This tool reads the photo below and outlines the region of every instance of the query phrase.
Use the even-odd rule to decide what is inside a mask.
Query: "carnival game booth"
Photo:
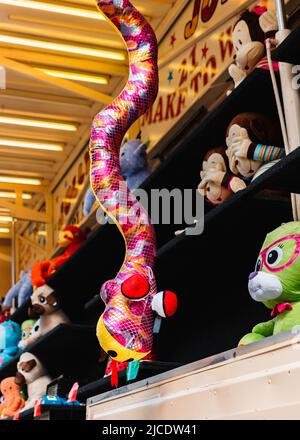
[[[98,1],[98,6],[123,35],[130,50],[131,94],[127,90],[115,104],[122,117],[114,132],[117,116],[110,108],[94,118],[90,147],[90,164],[85,150],[73,162],[76,172],[90,166],[92,188],[90,213],[79,218],[90,180],[82,181],[71,205],[69,196],[59,213],[60,245],[49,259],[31,266],[32,293],[10,317],[10,332],[33,316],[40,317],[15,352],[11,351],[0,370],[4,398],[6,380],[16,376],[18,409],[3,416],[24,419],[135,419],[298,418],[298,402],[293,391],[298,368],[297,262],[299,237],[298,208],[300,152],[298,126],[293,119],[299,105],[297,88],[287,82],[288,68],[298,64],[299,16],[297,2],[278,3],[274,22],[275,3],[257,7],[257,2],[246,2],[233,13],[230,1],[209,10],[199,2],[183,2],[178,20],[170,23],[160,43],[160,75],[167,78],[168,90],[161,85],[155,104],[157,73],[155,59],[155,37],[142,16],[127,1],[122,15],[113,1]],[[171,222],[154,224],[157,248],[155,253],[154,236],[149,221],[122,226],[116,221],[102,222],[103,217],[119,218],[109,203],[116,195],[111,173],[106,174],[111,187],[106,186],[101,168],[119,173],[119,155],[101,151],[108,141],[112,152],[117,143],[111,133],[121,142],[130,121],[147,111],[137,127],[141,132],[138,148],[149,140],[148,155],[154,168],[136,185],[150,197],[153,190],[192,190],[205,198],[204,213],[195,223]],[[133,332],[135,320],[132,315],[142,317],[144,338]],[[256,62],[244,62],[242,53],[248,43]],[[176,37],[179,45],[173,64],[165,46],[176,47]],[[100,200],[106,214],[99,212],[96,200],[103,189],[109,192]],[[30,378],[37,368],[43,387]],[[288,25],[293,31],[278,45],[280,39]],[[28,401],[20,393],[21,385],[27,385]],[[182,58],[178,71],[174,68],[185,53],[191,54],[190,59]],[[124,155],[134,147],[126,139]],[[261,403],[255,403],[256,389],[261,391]],[[140,90],[140,101],[132,102],[131,97]],[[138,72],[137,62],[146,64],[146,69]],[[215,47],[216,37],[220,53],[209,54]],[[235,51],[237,60],[229,67],[230,79],[227,70]],[[126,324],[122,322],[122,313],[126,315]],[[121,215],[127,215],[120,204]],[[125,187],[130,202],[132,196]]]

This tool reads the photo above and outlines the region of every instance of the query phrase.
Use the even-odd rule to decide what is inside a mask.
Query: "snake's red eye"
[[[140,300],[147,296],[149,292],[150,288],[150,284],[144,276],[137,274],[135,274],[130,277],[122,283],[121,289],[124,296],[129,299],[134,300]]]

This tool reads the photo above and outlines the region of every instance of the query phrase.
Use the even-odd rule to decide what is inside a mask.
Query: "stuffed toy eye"
[[[165,318],[173,316],[176,313],[178,305],[177,295],[173,292],[169,291],[164,291],[157,293],[154,297],[152,303],[152,310],[156,312],[160,317]]]
[[[150,286],[148,281],[142,275],[136,274],[130,277],[122,283],[121,289],[122,293],[126,298],[137,301],[142,299],[145,298],[148,294],[150,290]]]
[[[256,263],[255,270],[257,272],[261,271],[262,263],[262,259],[259,257]]]
[[[279,247],[273,247],[268,253],[266,259],[269,266],[276,266],[281,261],[283,256],[283,252],[281,248]]]

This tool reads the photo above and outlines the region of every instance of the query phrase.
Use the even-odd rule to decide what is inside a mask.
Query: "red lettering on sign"
[[[199,17],[201,0],[194,0],[194,4],[193,13],[192,19],[186,24],[184,34],[185,39],[188,39],[193,36],[195,32],[199,21]]]
[[[183,88],[185,89],[181,89],[179,93],[178,103],[177,107],[177,111],[175,116],[177,117],[181,114],[184,109],[186,105],[186,98],[187,88]]]
[[[232,30],[230,26],[226,31],[221,34],[219,40],[221,55],[222,63],[225,59],[228,52],[228,56],[231,57],[233,53],[233,46],[231,34]]]
[[[202,71],[200,71],[193,77],[191,81],[191,85],[190,85],[193,90],[195,95],[197,95],[198,94],[200,89],[199,84],[202,77]]]
[[[217,7],[218,3],[219,0],[203,0],[202,6],[201,9],[201,18],[204,23],[208,22],[212,17]]]
[[[164,121],[163,120],[163,97],[161,96],[158,101],[158,102],[155,114],[153,121],[153,123],[160,122]]]
[[[180,75],[181,74],[179,83],[179,87],[181,87],[188,79],[188,70],[186,69],[187,61],[188,60],[184,59],[179,70]]]
[[[141,126],[145,126],[147,124],[152,124],[153,118],[153,107],[151,107],[143,116],[141,120]]]
[[[167,103],[165,116],[165,120],[169,120],[170,118],[174,118],[175,114],[174,109],[174,101],[176,96],[176,92],[167,95]]]
[[[217,64],[215,56],[211,56],[207,62],[204,70],[203,81],[203,86],[206,86],[211,79],[216,75],[217,71]]]

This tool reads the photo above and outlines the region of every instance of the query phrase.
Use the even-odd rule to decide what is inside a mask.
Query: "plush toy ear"
[[[160,316],[164,318],[173,316],[176,313],[178,305],[177,295],[174,293],[170,291],[164,291],[156,294],[153,299],[152,304],[152,310],[154,311]]]
[[[138,147],[135,152],[135,154],[140,155],[144,154],[146,152],[147,148],[146,144],[142,143],[141,143]]]
[[[136,275],[133,275],[123,282],[121,286],[121,290],[124,296],[129,299],[134,300],[140,300],[146,297],[150,290],[150,285],[146,278],[143,276],[138,274],[134,274]]]

